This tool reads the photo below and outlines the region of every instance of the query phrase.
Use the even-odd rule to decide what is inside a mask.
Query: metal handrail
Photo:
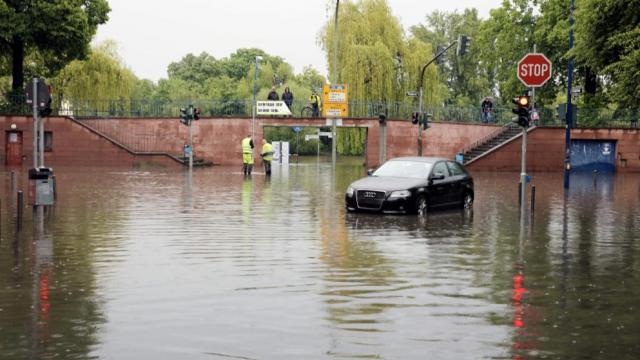
[[[461,153],[464,154],[479,146],[504,133],[511,127],[511,123],[507,123],[487,135],[472,143],[467,145],[462,149]]]

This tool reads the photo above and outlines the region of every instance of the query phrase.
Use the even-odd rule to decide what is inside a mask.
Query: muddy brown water
[[[429,214],[427,218],[344,213],[343,198],[347,184],[365,174],[359,162],[340,162],[334,174],[329,164],[310,160],[287,167],[275,167],[271,179],[259,171],[246,180],[235,167],[217,167],[189,172],[158,169],[56,168],[59,192],[57,204],[41,218],[26,208],[24,230],[15,232],[15,190],[26,189],[26,173],[21,172],[13,189],[8,169],[0,173],[2,205],[0,251],[0,359],[481,359],[636,359],[640,351],[640,234],[640,176],[632,174],[573,176],[570,191],[562,190],[562,173],[534,174],[537,197],[535,212],[522,227],[517,206],[517,173],[475,173],[476,201],[472,212],[450,210]]]

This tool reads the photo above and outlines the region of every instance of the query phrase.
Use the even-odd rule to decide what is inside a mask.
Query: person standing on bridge
[[[274,152],[273,147],[267,140],[263,138],[262,141],[262,149],[261,156],[264,164],[265,172],[266,175],[269,176],[271,175],[271,164],[273,157]]]
[[[244,175],[251,175],[253,164],[254,163],[253,156],[253,152],[254,144],[250,134],[241,141],[241,145],[243,154],[243,171]]]
[[[276,90],[275,86],[274,85],[268,95],[267,100],[275,101],[279,100],[279,96]]]
[[[282,95],[282,99],[285,103],[290,111],[291,111],[294,98],[293,94],[290,90],[289,87],[286,87],[283,94]]]
[[[313,92],[311,96],[310,97],[310,101],[312,108],[312,115],[314,118],[319,117],[319,113],[321,104],[321,100],[320,97],[314,89]]]

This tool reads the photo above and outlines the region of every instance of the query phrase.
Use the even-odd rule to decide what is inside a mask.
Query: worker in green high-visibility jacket
[[[253,164],[254,163],[253,156],[253,152],[254,144],[250,134],[242,140],[241,144],[243,155],[243,171],[244,175],[251,175]]]
[[[264,165],[265,171],[265,173],[268,177],[271,173],[271,164],[273,157],[274,152],[273,147],[266,139],[262,139],[262,150],[261,155]]]

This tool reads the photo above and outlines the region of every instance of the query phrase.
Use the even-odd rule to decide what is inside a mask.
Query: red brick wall
[[[536,128],[528,133],[527,160],[527,170],[532,171],[562,171],[564,167],[565,139],[565,128]],[[570,137],[575,140],[582,139],[612,140],[617,142],[616,169],[622,171],[640,171],[640,130],[636,129],[573,129]],[[491,171],[495,170],[514,171],[520,171],[521,165],[521,154],[522,142],[519,138],[496,151],[469,165],[469,169],[473,171]]]
[[[181,166],[178,162],[166,156],[145,154],[141,155],[136,155],[118,146],[101,136],[65,117],[53,117],[44,119],[44,130],[52,132],[53,143],[51,152],[45,152],[45,165],[53,167],[61,165],[128,166],[143,163],[152,163],[164,166]],[[0,137],[0,163],[4,164],[6,156],[6,132],[11,130],[11,125],[15,123],[17,131],[21,131],[23,135],[23,165],[32,167],[33,143],[32,131],[33,123],[31,118],[16,116],[0,116],[0,127],[5,131]]]
[[[53,117],[45,120],[45,130],[53,132],[53,152],[45,153],[45,163],[52,166],[72,164],[113,165],[131,165],[141,162],[153,162],[164,166],[181,165],[165,156],[135,155],[67,118]],[[252,120],[248,118],[207,118],[194,122],[193,130],[194,148],[197,156],[216,164],[233,165],[241,163],[241,139],[252,131]],[[145,150],[169,153],[179,155],[188,137],[188,128],[180,124],[177,119],[123,119],[95,119],[88,122],[107,133],[112,133],[114,138],[128,136],[132,139],[145,138]],[[441,123],[434,122],[423,134],[424,156],[440,156],[452,158],[463,148],[495,131],[496,125]],[[530,132],[528,151],[528,168],[532,171],[560,171],[563,167],[564,141],[564,128],[538,128]],[[598,129],[572,130],[573,139],[607,139],[617,141],[618,169],[640,171],[640,131],[628,129]],[[418,127],[405,120],[388,120],[387,125],[387,158],[417,155]],[[519,139],[470,165],[471,170],[500,170],[519,171],[521,143]],[[377,119],[343,119],[343,126],[367,127],[367,167],[379,166],[379,141],[380,127]],[[0,126],[7,131],[13,123],[23,132],[23,144],[24,164],[31,165],[32,141],[32,120],[27,117],[14,117],[0,116]],[[325,119],[259,118],[256,121],[256,148],[260,147],[264,126],[326,126]],[[0,155],[4,164],[6,134],[0,135]]]

